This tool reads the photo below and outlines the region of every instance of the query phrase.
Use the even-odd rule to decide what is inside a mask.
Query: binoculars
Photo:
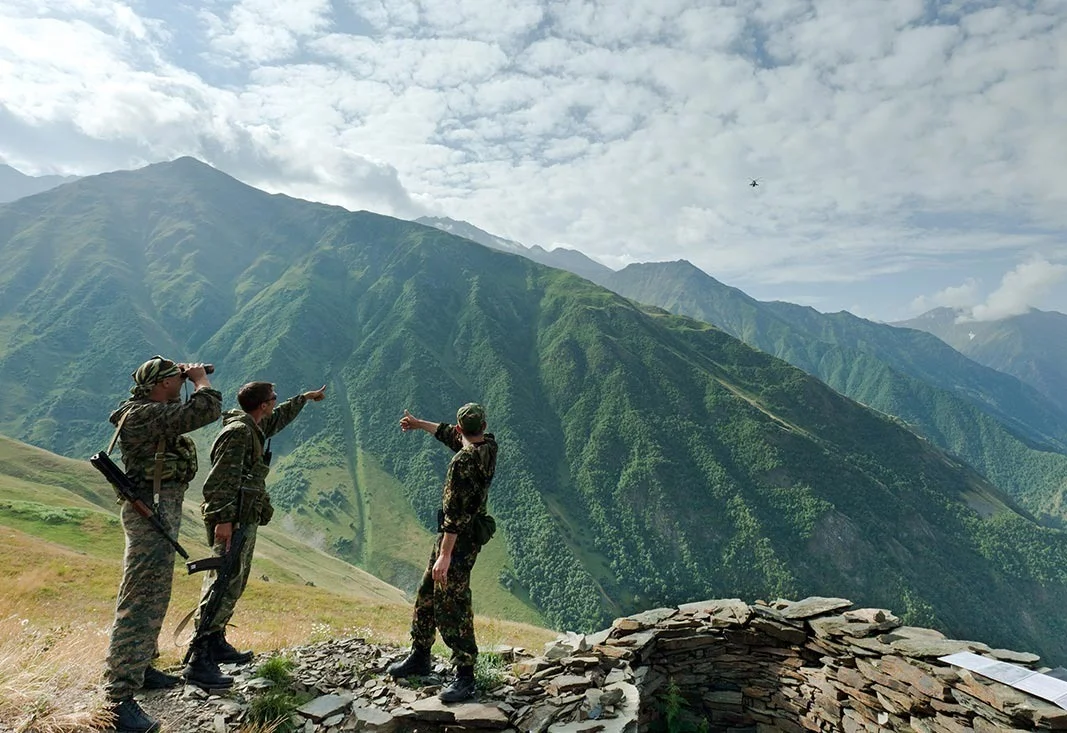
[[[204,364],[203,366],[206,374],[213,374],[215,369],[213,364]],[[179,365],[181,378],[184,379],[186,378],[186,368],[188,365],[183,364]]]

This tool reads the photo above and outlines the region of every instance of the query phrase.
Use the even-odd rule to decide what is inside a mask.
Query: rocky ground
[[[886,609],[851,609],[851,601],[831,597],[749,604],[733,599],[703,601],[617,619],[610,628],[593,635],[567,634],[548,644],[539,657],[514,648],[489,650],[498,663],[478,673],[480,689],[475,701],[445,706],[436,697],[451,672],[439,658],[432,676],[413,682],[391,680],[384,670],[405,651],[350,638],[277,652],[293,662],[287,687],[309,698],[285,723],[300,733],[340,733],[345,730],[389,733],[508,729],[530,733],[643,733],[669,730],[673,733],[802,733],[808,731],[948,733],[1067,729],[1067,669],[1040,667],[1037,655],[989,647],[981,642],[951,640],[935,630],[908,627]],[[143,706],[164,722],[164,733],[267,732],[251,725],[259,707],[278,687],[258,673],[267,658],[258,658],[247,666],[223,668],[237,678],[233,689],[218,697],[192,687],[144,694]],[[980,665],[962,668],[961,655]]]
[[[606,686],[633,679],[629,673],[605,674],[599,671],[600,659],[595,656],[576,656],[589,649],[594,639],[570,633],[551,645],[548,652],[556,661],[534,661],[525,650],[509,647],[492,648],[485,656],[495,661],[478,671],[479,691],[475,701],[445,706],[436,696],[451,680],[451,666],[444,660],[436,658],[432,676],[413,680],[394,680],[384,672],[391,663],[404,657],[405,650],[370,643],[356,638],[329,641],[273,653],[294,661],[288,689],[313,696],[290,720],[291,730],[307,733],[335,733],[359,730],[388,732],[400,730],[434,731],[448,728],[505,729],[531,709],[533,703],[554,695],[562,704],[552,719],[600,718],[606,720],[617,716],[626,697],[620,688],[601,692],[595,680]],[[213,695],[193,686],[143,693],[137,697],[144,709],[162,722],[164,733],[224,732],[246,729],[255,717],[255,700],[268,694],[277,685],[256,673],[267,657],[261,655],[247,665],[222,665],[223,672],[236,678],[232,689]],[[568,670],[585,679],[584,673],[595,667],[597,671],[588,683],[570,684],[578,692],[568,693],[566,679],[555,685],[543,673],[523,682],[515,673],[533,669],[560,674]]]

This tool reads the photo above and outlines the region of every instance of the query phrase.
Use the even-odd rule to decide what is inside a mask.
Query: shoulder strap
[[[153,478],[153,494],[154,504],[158,507],[162,477],[162,473],[165,455],[166,438],[160,438],[156,446],[154,471]],[[106,453],[110,455],[116,444],[123,426],[127,418],[133,410],[132,406],[122,414],[118,423],[114,434],[107,448]]]
[[[106,451],[109,456],[116,444],[120,434],[120,432],[127,417],[133,411],[131,407],[124,412],[120,418],[113,436]]]
[[[156,446],[153,480],[153,495],[155,507],[159,505],[159,498],[165,454],[166,438],[164,437],[159,439]]]

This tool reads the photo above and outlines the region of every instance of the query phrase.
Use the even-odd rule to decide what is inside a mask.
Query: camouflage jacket
[[[495,473],[497,453],[497,444],[493,434],[485,433],[483,442],[465,447],[454,426],[447,423],[440,423],[433,436],[455,452],[447,470],[443,494],[442,507],[444,516],[441,531],[463,535],[467,534],[474,516],[487,513],[488,490]]]
[[[264,460],[265,440],[278,433],[298,415],[308,400],[301,394],[277,405],[271,415],[258,424],[243,410],[227,411],[223,416],[224,426],[212,445],[211,454],[212,466],[203,489],[204,501],[201,508],[205,520],[209,525],[231,522],[267,524],[273,515],[273,508],[264,484],[270,469]],[[249,489],[242,500],[241,515],[238,517],[238,496],[240,488]]]
[[[124,401],[109,417],[110,422],[117,427],[124,414],[128,413],[119,433],[119,444],[127,476],[144,491],[151,491],[156,463],[155,455],[159,439],[165,440],[162,476],[162,484],[187,484],[195,475],[198,469],[195,445],[185,434],[218,420],[221,413],[221,392],[210,387],[194,391],[187,401],[158,402],[146,399],[132,399]]]

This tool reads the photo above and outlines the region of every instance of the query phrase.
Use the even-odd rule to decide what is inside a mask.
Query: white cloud
[[[975,278],[968,278],[962,285],[948,287],[930,296],[920,296],[914,299],[911,304],[911,310],[919,315],[935,308],[946,307],[957,309],[968,309],[974,306],[980,299],[980,284]]]
[[[999,287],[989,295],[987,299],[974,307],[970,317],[961,320],[994,321],[1026,313],[1033,306],[1039,304],[1046,295],[1061,282],[1067,280],[1067,264],[1051,263],[1039,256],[1021,264],[1005,275]]]
[[[331,0],[238,0],[222,16],[207,9],[201,10],[201,19],[206,25],[209,39],[216,51],[255,64],[289,58],[298,50],[300,40],[326,30],[330,26]]]
[[[951,258],[1033,253],[1053,263],[1067,236],[1067,150],[1060,133],[1067,118],[1067,6],[1059,1],[931,3],[920,0],[763,0],[721,6],[687,0],[442,0],[217,0],[181,25],[165,0],[9,0],[0,11],[0,155],[50,169],[85,171],[107,159],[116,167],[185,154],[198,155],[256,185],[391,214],[431,211],[465,219],[524,244],[563,244],[610,263],[686,258],[722,279],[774,284],[845,283],[918,270],[946,272],[928,302],[951,297],[962,277],[944,265]],[[33,131],[74,131],[60,145],[30,144]],[[744,184],[757,175],[764,181],[758,190]]]

